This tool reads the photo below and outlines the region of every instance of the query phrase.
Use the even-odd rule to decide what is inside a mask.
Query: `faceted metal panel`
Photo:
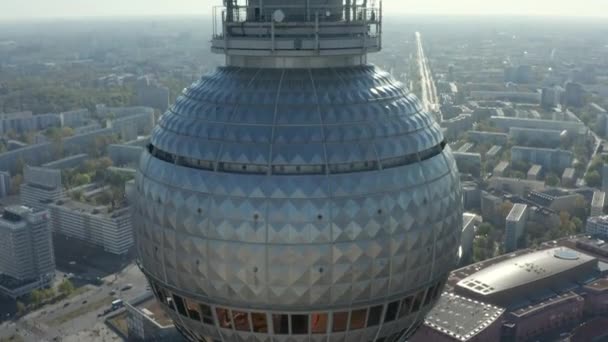
[[[405,297],[445,279],[454,265],[462,222],[462,207],[459,180],[452,152],[444,145],[440,129],[429,114],[422,111],[420,102],[388,74],[372,66],[334,69],[290,70],[222,68],[194,83],[162,117],[152,136],[152,146],[178,158],[209,161],[212,169],[197,168],[157,158],[147,151],[142,157],[136,181],[135,230],[139,259],[146,275],[183,296],[212,304],[271,311],[308,312],[387,303],[390,298]],[[326,165],[319,174],[275,174],[272,169],[276,166]],[[226,171],[227,163],[267,167],[264,172],[253,174],[238,170]],[[409,326],[385,326],[378,336],[362,338],[371,340],[396,334]],[[417,157],[412,162],[384,168],[383,161],[409,155]],[[333,172],[332,165],[361,163],[361,170]],[[264,340],[263,336],[243,337],[233,333],[223,340]],[[426,159],[422,153],[438,146],[444,149]],[[425,318],[420,314],[411,324],[416,324]],[[354,335],[346,340],[358,340],[363,337]]]

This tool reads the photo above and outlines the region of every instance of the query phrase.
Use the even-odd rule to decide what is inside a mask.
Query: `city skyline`
[[[53,2],[38,0],[25,0],[18,2],[7,2],[0,4],[0,20],[17,20],[39,18],[57,18],[125,16],[164,16],[209,14],[211,5],[218,5],[222,2],[214,0],[210,5],[209,1],[181,0],[169,3],[158,0],[134,0],[127,3],[116,0],[108,0],[101,5],[93,6],[92,0],[75,2],[67,0],[58,0]],[[446,4],[440,0],[415,0],[411,1],[391,0],[383,0],[389,16],[397,14],[428,15],[476,15],[539,16],[590,17],[608,17],[608,3],[598,0],[582,0],[578,2],[565,3],[555,6],[554,2],[549,0],[530,1],[518,0],[491,3],[479,0],[464,0],[451,4]]]

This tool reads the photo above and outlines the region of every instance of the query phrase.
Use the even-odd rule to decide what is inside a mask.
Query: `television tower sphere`
[[[192,341],[404,341],[415,331],[438,298],[456,260],[462,223],[462,201],[456,163],[436,121],[422,109],[420,101],[387,73],[367,63],[367,54],[381,50],[382,6],[374,7],[365,0],[230,0],[214,10],[212,51],[226,55],[226,66],[192,84],[162,116],[141,159],[134,194],[134,225],[138,262],[161,305],[184,336]]]

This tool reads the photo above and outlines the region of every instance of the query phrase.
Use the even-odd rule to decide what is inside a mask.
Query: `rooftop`
[[[9,206],[4,208],[4,211],[1,216],[1,220],[8,222],[12,224],[16,224],[23,221],[25,217],[29,214],[41,211],[41,209],[35,209],[31,208],[21,205],[15,205]],[[20,227],[22,225],[17,225]]]
[[[502,147],[498,145],[493,145],[488,151],[486,154],[491,156],[494,155],[495,155],[501,151]]]
[[[596,191],[593,193],[592,206],[593,207],[604,207],[606,193],[602,191]]]
[[[54,203],[55,206],[62,207],[75,211],[82,213],[86,213],[92,215],[105,216],[113,218],[126,215],[130,215],[127,204],[124,202],[120,203],[113,209],[109,206],[95,206],[84,202],[76,201],[69,199],[61,199]]]
[[[449,293],[444,293],[427,317],[425,321],[426,325],[434,329],[450,336],[460,341],[467,341],[471,339],[501,317],[505,309],[476,301],[453,294]]]
[[[473,213],[463,213],[463,228],[466,228],[472,222],[477,218],[477,215]]]
[[[564,150],[557,148],[558,149],[548,148],[533,147],[523,146],[513,146],[511,151],[532,151],[556,153],[572,154],[572,152]]]
[[[513,221],[517,222],[521,220],[527,208],[527,205],[519,203],[515,204],[508,215],[506,219],[508,221]]]
[[[585,287],[596,290],[597,291],[604,291],[608,290],[608,278],[601,278],[586,285]]]
[[[454,287],[462,280],[486,268],[499,263],[515,258],[521,255],[527,254],[533,251],[529,249],[522,249],[509,254],[505,254],[491,259],[487,259],[483,261],[463,267],[459,269],[452,271],[448,279],[448,287]]]
[[[472,149],[474,145],[471,143],[466,143],[462,145],[456,152],[467,152]]]
[[[566,168],[563,173],[562,176],[562,177],[569,178],[574,178],[575,174],[575,169],[573,168]]]
[[[602,107],[600,106],[596,103],[591,103],[590,106],[594,110],[599,113],[606,113],[606,110]]]
[[[568,301],[577,300],[583,300],[583,298],[575,293],[571,292],[567,292],[562,294],[556,295],[539,302],[537,302],[531,305],[525,306],[514,311],[512,311],[512,314],[519,317],[528,315],[537,311],[545,308],[549,306]]]
[[[540,173],[542,169],[542,166],[536,164],[531,166],[528,172],[529,175],[536,175]]]
[[[492,265],[477,272],[458,282],[456,286],[478,294],[484,297],[538,281],[567,271],[597,260],[596,258],[576,251],[566,247],[558,247],[545,250],[537,251],[512,258]]]
[[[575,196],[578,194],[561,189],[556,188],[553,188],[542,191],[530,191],[526,196],[526,200],[532,201],[536,204],[541,206],[550,207],[555,200],[559,198],[564,198],[570,196]]]
[[[495,172],[504,172],[509,166],[509,162],[505,161],[501,161],[494,169]]]
[[[590,222],[603,225],[608,225],[608,215],[604,215],[600,216],[590,217],[588,219],[588,222]]]

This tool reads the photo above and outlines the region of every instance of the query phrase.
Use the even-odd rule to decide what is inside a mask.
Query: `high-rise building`
[[[143,106],[154,108],[162,111],[166,111],[169,105],[169,100],[170,92],[168,88],[158,84],[156,81],[147,76],[143,76],[138,79],[135,85],[137,104]]]
[[[608,164],[604,164],[602,167],[602,189],[600,189],[604,192],[608,192]]]
[[[505,251],[511,252],[521,247],[519,243],[520,238],[524,235],[525,227],[527,220],[527,205],[518,203],[514,205],[510,212],[506,218],[505,228]]]
[[[605,201],[606,193],[602,191],[595,191],[592,198],[590,216],[602,216],[605,204]]]
[[[38,210],[22,206],[7,207],[0,219],[0,292],[13,298],[20,297],[34,290],[48,285],[55,278],[55,264],[51,230],[48,211]]]
[[[50,203],[61,198],[65,195],[65,192],[62,185],[61,170],[49,168],[24,166],[24,182],[21,186],[20,191],[22,203],[33,208],[44,209]]]
[[[603,239],[608,239],[608,216],[597,216],[588,218],[586,225],[586,233],[592,236],[597,237]]]
[[[569,151],[558,149],[538,148],[518,146],[514,146],[511,150],[511,162],[522,162],[541,165],[545,170],[555,172],[559,174],[572,165],[574,158],[573,153]]]
[[[381,50],[381,9],[364,0],[225,1],[226,7],[218,10],[211,50],[226,55],[226,66],[194,83],[161,118],[142,157],[134,194],[135,234],[139,263],[155,294],[184,336],[193,341],[321,341],[336,340],[363,341],[402,341],[411,336],[437,300],[449,272],[455,264],[463,220],[459,178],[453,156],[432,116],[423,110],[419,100],[385,72],[367,62],[367,53]]]
[[[7,171],[0,171],[0,198],[2,198],[7,197],[11,190],[11,177],[9,172]]]
[[[454,157],[457,163],[458,169],[460,173],[466,174],[470,174],[474,177],[480,177],[481,175],[482,162],[481,161],[481,154],[477,153],[459,152],[454,152]]]
[[[573,82],[568,82],[565,87],[564,102],[567,106],[580,107],[584,106],[585,102],[585,91],[583,85],[579,83]]]
[[[551,109],[560,105],[561,103],[561,98],[564,91],[562,87],[556,86],[544,88],[543,87],[542,92],[541,103],[543,107]]]

